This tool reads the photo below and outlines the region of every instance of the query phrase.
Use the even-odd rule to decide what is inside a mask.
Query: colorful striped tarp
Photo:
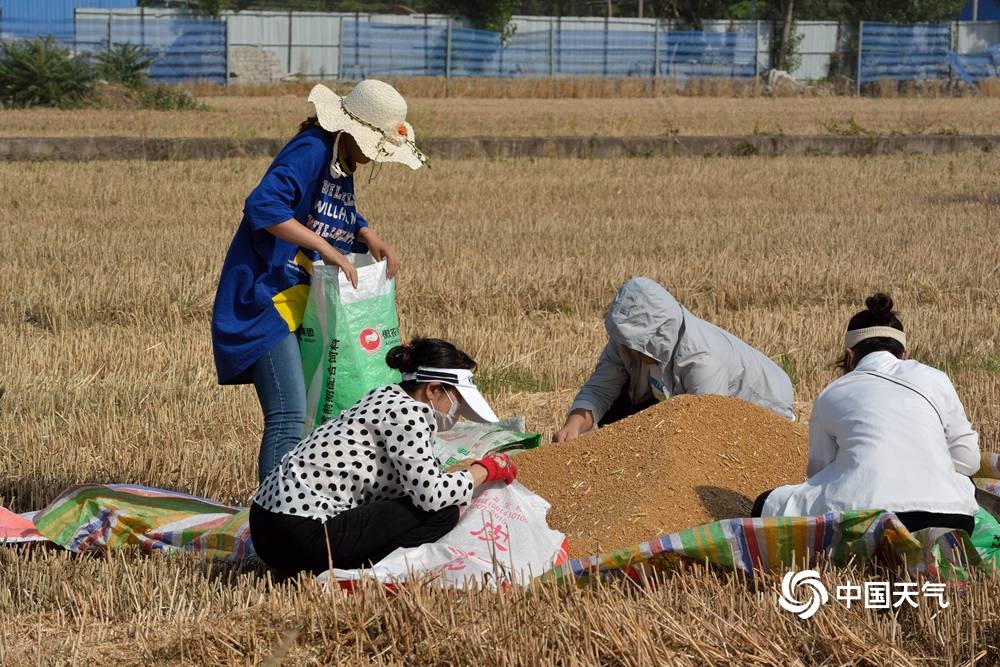
[[[982,460],[980,470],[973,479],[977,487],[996,496],[1000,496],[1000,452],[996,453],[984,452],[982,455]]]
[[[46,539],[39,534],[32,519],[28,516],[16,514],[5,508],[0,507],[0,544],[7,543],[16,543],[42,541]]]
[[[996,532],[996,523],[984,509],[977,518],[977,531],[970,537],[959,531],[933,528],[910,533],[894,514],[876,510],[830,513],[812,517],[776,517],[761,519],[729,519],[706,524],[661,537],[635,546],[568,562],[546,574],[542,578],[561,581],[621,578],[643,579],[653,572],[671,571],[683,561],[704,563],[744,572],[751,578],[756,571],[776,571],[793,566],[815,566],[823,562],[836,566],[873,559],[899,561],[913,574],[948,579],[964,579],[974,570],[995,574],[1000,573],[1000,536]],[[1000,497],[1000,453],[983,453],[981,469],[974,480],[978,488]]]
[[[930,528],[911,535],[893,514],[874,510],[827,514],[815,517],[722,520],[674,533],[625,549],[569,561],[542,577],[564,581],[622,577],[643,578],[648,572],[670,570],[682,561],[697,561],[747,573],[822,562],[838,566],[853,561],[890,558],[902,561],[911,572],[946,578],[965,578],[970,569],[991,572],[1000,570],[1000,545],[995,534],[966,536],[956,531]],[[158,550],[184,550],[202,553],[213,558],[237,561],[255,556],[248,531],[248,510],[177,492],[127,484],[104,485],[89,484],[70,488],[34,517],[40,535],[76,553],[135,545],[147,552]],[[985,453],[979,474],[974,480],[979,488],[1000,497],[1000,453]]]
[[[248,524],[249,510],[178,492],[125,484],[102,485],[90,484],[71,487],[36,515],[35,524],[42,536],[71,551],[82,552],[137,545],[142,551],[183,550],[202,553],[209,557],[237,561],[253,556]]]
[[[756,571],[777,571],[790,566],[814,567],[824,562],[837,566],[874,559],[898,561],[912,573],[947,579],[965,579],[970,569],[996,573],[1000,567],[1000,551],[980,552],[963,532],[944,529],[927,529],[910,534],[893,513],[874,511],[829,513],[815,517],[722,520],[667,535],[636,546],[568,562],[543,577],[563,581],[574,579],[584,582],[596,578],[630,578],[641,581],[652,572],[672,571],[683,561],[704,563],[741,571],[752,577]]]

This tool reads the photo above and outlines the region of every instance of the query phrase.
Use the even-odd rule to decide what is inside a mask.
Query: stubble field
[[[473,161],[435,162],[429,172],[386,167],[371,184],[365,171],[358,176],[359,208],[403,256],[397,296],[403,334],[451,338],[480,361],[480,383],[501,414],[525,413],[530,427],[550,435],[605,341],[601,317],[618,284],[637,274],[659,280],[695,313],[736,333],[780,362],[794,379],[800,417],[830,379],[844,323],[873,290],[888,290],[896,300],[916,357],[949,371],[987,450],[1000,450],[1000,355],[995,336],[1000,316],[1000,247],[994,242],[1000,211],[1000,157],[986,154],[948,157]],[[723,662],[915,664],[929,659],[1000,664],[1000,585],[994,579],[952,591],[951,607],[934,618],[924,609],[897,614],[831,607],[805,624],[776,607],[773,579],[750,586],[736,577],[691,571],[649,590],[624,587],[453,595],[415,587],[393,595],[372,587],[350,597],[323,593],[308,581],[272,585],[259,567],[207,564],[192,557],[144,557],[126,552],[85,559],[42,550],[0,550],[0,664],[107,663],[253,664],[286,650],[285,663],[634,664]],[[245,197],[267,167],[267,160],[0,164],[0,498],[16,512],[39,508],[70,484],[87,481],[143,483],[245,505],[253,492],[261,416],[252,388],[215,385],[208,325],[218,271]],[[851,569],[826,575],[829,586],[866,575]]]
[[[626,95],[603,99],[409,98],[409,118],[419,141],[431,137],[504,136],[604,136],[745,135],[1000,134],[1000,96],[878,99],[843,97],[635,97]],[[207,110],[196,112],[171,112],[104,109],[96,110],[5,110],[0,125],[0,136],[87,136],[264,138],[289,136],[312,108],[305,101],[310,87],[297,85],[291,93],[256,97],[219,95],[202,97]]]

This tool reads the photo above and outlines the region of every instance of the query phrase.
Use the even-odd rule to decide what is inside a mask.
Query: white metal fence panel
[[[344,17],[338,15],[318,13],[294,13],[291,26],[291,58],[292,66],[290,70],[308,78],[335,78],[338,72],[342,21]]]
[[[962,54],[983,52],[1000,43],[1000,22],[960,22],[957,27],[957,52]]]
[[[227,12],[225,16],[228,28],[228,61],[230,65],[230,77],[235,72],[241,72],[241,66],[254,55],[263,62],[267,62],[267,54],[272,55],[270,60],[277,68],[267,73],[279,77],[292,72],[289,32],[291,23],[290,12],[262,12]],[[265,78],[262,71],[261,78]]]
[[[771,66],[771,46],[774,30],[774,26],[769,22],[756,22],[757,41],[758,47],[757,51],[758,71],[762,73],[768,70]],[[791,73],[794,77],[796,73]]]
[[[447,27],[449,17],[445,15],[425,14],[400,15],[392,14],[371,14],[369,15],[361,14],[359,20],[363,21],[367,20],[373,23],[414,26],[426,26]]]
[[[800,38],[797,51],[800,60],[798,66],[791,74],[794,78],[802,80],[817,80],[825,78],[829,75],[831,58],[839,49],[838,39],[840,32],[840,25],[835,22],[800,22],[796,27],[796,35]]]

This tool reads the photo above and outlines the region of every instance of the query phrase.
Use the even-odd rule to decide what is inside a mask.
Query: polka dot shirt
[[[271,512],[312,518],[322,521],[354,507],[378,500],[407,497],[420,509],[433,512],[454,505],[467,505],[472,499],[473,481],[469,472],[443,473],[431,449],[436,428],[430,407],[413,399],[396,384],[371,391],[358,403],[331,421],[317,428],[282,459],[278,466],[269,474],[254,496],[254,502]]]

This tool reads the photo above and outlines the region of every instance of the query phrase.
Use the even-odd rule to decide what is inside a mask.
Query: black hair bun
[[[412,346],[399,345],[390,349],[386,356],[386,364],[391,368],[399,370],[404,373],[415,372],[417,365],[414,356]]]
[[[386,364],[391,368],[397,369],[404,373],[414,373],[419,367],[474,369],[476,365],[474,360],[451,343],[441,339],[414,337],[409,343],[392,348],[386,355]]]
[[[888,320],[893,314],[893,300],[888,294],[882,293],[876,293],[867,298],[865,303],[867,308],[874,316],[880,320]]]

